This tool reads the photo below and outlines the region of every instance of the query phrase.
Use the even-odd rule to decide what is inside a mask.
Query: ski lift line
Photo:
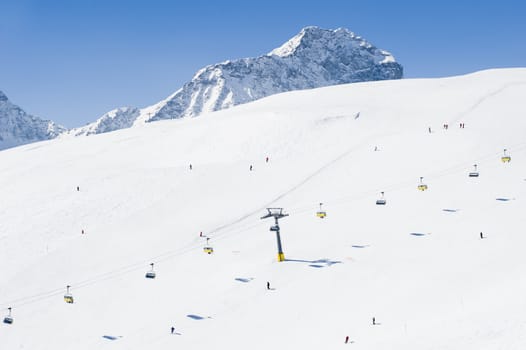
[[[367,198],[371,198],[378,193],[379,189],[358,193],[336,198],[331,200],[327,200],[323,203],[327,203],[333,206],[337,206],[352,202],[358,201]],[[389,192],[395,192],[409,188],[410,188],[414,185],[414,181],[406,181],[386,186],[381,187]],[[306,206],[294,207],[290,207],[288,212],[297,215],[305,213],[310,213],[318,207],[315,205],[304,205]],[[465,167],[459,168],[453,173],[442,174],[437,177],[432,175],[432,178],[439,178],[457,173],[463,172],[466,170]]]
[[[96,283],[114,278],[143,268],[146,261],[165,261],[186,253],[195,249],[199,249],[201,245],[195,244],[190,244],[174,251],[169,251],[152,258],[128,265],[74,284],[76,289],[80,289]],[[277,197],[261,208],[266,208],[269,205],[281,199],[303,185],[311,179],[320,173],[332,164],[342,159],[360,146],[355,146],[318,169],[291,189]],[[16,307],[24,306],[30,304],[58,295],[62,294],[62,288],[60,289],[55,289],[15,300],[1,305],[10,305]],[[378,189],[364,192],[359,195],[352,195],[338,198],[331,201],[325,201],[325,203],[347,203],[349,198],[354,201],[378,192]],[[211,232],[223,231],[234,225],[243,221],[261,211],[260,208],[234,221],[218,227]],[[448,168],[440,173],[427,176],[432,178],[441,177],[451,174],[461,170],[465,171],[465,162]],[[411,186],[412,182],[407,181],[407,186],[405,182],[401,182],[388,186],[381,187],[391,192]],[[239,234],[259,225],[250,226],[247,228],[242,228],[237,231],[229,231],[215,234],[215,236],[225,236],[229,234]],[[522,142],[512,146],[515,154],[526,149],[526,142]],[[478,158],[476,161],[480,164],[482,159],[489,159],[500,153],[496,153]],[[295,210],[298,214],[310,212],[313,207],[311,205],[308,209],[300,210]]]
[[[123,275],[131,273],[144,268],[145,262],[154,260],[158,262],[166,261],[194,250],[201,246],[195,242],[186,246],[173,251],[163,253],[153,258],[121,267],[94,277],[84,280],[74,284],[76,290],[81,289],[95,284],[101,282],[122,276]],[[63,288],[45,292],[35,295],[17,299],[5,304],[6,305],[15,305],[18,307],[26,305],[62,294]],[[264,225],[259,222],[246,228],[239,229],[230,233],[238,234],[249,230],[257,226]],[[223,235],[231,232],[225,232]]]
[[[241,222],[258,213],[269,205],[278,201],[298,188],[320,173],[330,165],[338,161],[346,156],[361,146],[355,146],[343,153],[317,170],[295,186],[277,197],[263,207],[251,213],[245,215],[233,222],[218,227],[211,232],[221,231]],[[458,172],[465,171],[466,162],[462,162],[439,172],[432,173],[432,174],[426,178],[438,178],[453,174]],[[413,181],[406,181],[386,186],[382,186],[381,189],[390,191],[394,191],[408,187],[413,186]],[[347,202],[346,199],[350,198],[357,200],[367,196],[372,195],[378,192],[380,188],[365,192],[359,195],[353,195],[337,198],[336,201],[342,202]],[[516,152],[521,149],[526,149],[526,141],[512,146]],[[497,153],[494,153],[475,159],[479,164],[482,160],[494,158]],[[313,206],[305,207],[305,211],[312,210]],[[289,212],[293,211],[298,208],[290,208]],[[334,203],[335,201],[326,201],[326,203]],[[231,232],[227,231],[223,234],[228,234]],[[303,212],[303,210],[299,210],[298,212]],[[216,233],[217,236],[222,235]]]
[[[383,188],[385,190],[382,192],[392,192],[403,189],[412,187],[414,185],[414,181],[413,180],[409,181],[405,181],[392,184],[385,186],[380,187],[375,189],[362,192],[332,199],[324,201],[324,204],[327,203],[331,204],[332,206],[339,205],[364,199],[376,196]],[[307,205],[295,207],[291,207],[288,211],[289,213],[293,213],[296,215],[303,213],[309,212],[310,213],[318,207],[318,206],[310,204],[312,205]]]
[[[244,225],[240,227],[230,231],[226,231],[218,234],[214,234],[214,239],[215,241],[219,241],[228,237],[242,233],[252,229],[259,226],[266,226],[265,224],[261,222],[257,222],[256,224]]]
[[[173,251],[166,252],[155,257],[133,264],[128,265],[101,275],[92,278],[81,282],[76,284],[77,289],[92,285],[101,281],[112,279],[135,271],[143,269],[146,261],[153,261],[160,262],[169,260],[175,257],[183,255],[200,247],[199,243],[192,243]]]
[[[390,184],[371,190],[336,198],[332,200],[327,200],[323,202],[333,205],[337,203],[344,203],[351,201],[362,199],[366,197],[371,197],[376,194],[382,189],[386,191],[393,192],[414,186],[414,180],[409,180]],[[463,162],[463,163],[455,165],[439,172],[433,173],[425,178],[438,178],[465,171],[467,162]],[[289,212],[296,212],[311,211],[315,209],[316,205],[305,205],[305,206],[289,208]],[[486,159],[494,158],[497,153],[491,155],[485,156]],[[481,158],[476,159],[480,160]]]
[[[467,166],[467,162],[462,162],[440,171],[435,172],[425,177],[435,179],[466,171]],[[340,202],[349,202],[346,200],[350,198],[358,200],[378,192],[378,190],[371,190],[355,195],[350,195],[323,202],[333,205]],[[399,182],[399,183],[382,187],[390,192],[400,190],[413,185],[415,181]],[[484,163],[484,161],[489,160],[493,163],[496,156],[500,155],[500,152],[496,152],[491,154],[485,155],[475,159],[477,164]],[[522,151],[526,150],[526,143],[521,143],[515,146],[514,147],[514,153],[518,153]],[[311,211],[315,208],[314,204],[304,208]],[[290,212],[298,208],[290,208],[289,211]]]
[[[447,168],[430,174],[426,178],[436,179],[462,172],[464,172],[467,166],[467,162],[462,162]],[[370,196],[378,192],[380,188],[377,189],[360,193],[337,198],[333,200],[326,201],[324,202],[333,205],[337,203],[345,203],[349,202],[348,199],[357,200]],[[394,184],[381,187],[381,188],[391,192],[403,189],[414,185],[414,181],[409,181],[399,182]],[[289,212],[295,212],[296,214],[311,211],[316,207],[313,205],[306,206],[289,208]],[[496,153],[487,154],[475,159],[476,163],[485,163],[485,161],[492,161],[500,152],[494,152]],[[526,142],[523,142],[513,145],[514,153],[518,153],[526,149]]]
[[[144,262],[140,263],[137,263],[125,266],[103,274],[85,280],[74,284],[75,290],[81,289],[99,282],[111,279],[144,268]],[[27,305],[59,295],[63,294],[63,288],[58,288],[49,291],[43,292],[38,294],[17,299],[7,303],[0,305],[13,305],[13,307],[18,307]],[[199,245],[195,245],[195,247],[189,247],[195,249]],[[184,250],[189,250],[187,246]]]
[[[158,262],[166,261],[194,250],[200,248],[200,244],[193,243],[173,251],[164,253],[150,259],[124,266],[102,274],[79,282],[74,284],[76,290],[82,289],[89,286],[134,272],[143,269],[145,262],[154,260]],[[53,290],[44,292],[34,295],[13,300],[1,305],[13,305],[18,308],[53,297],[63,294],[63,288],[58,288]],[[230,232],[226,232],[220,235],[222,236],[228,233],[238,234],[245,232],[257,226],[262,226],[262,223],[258,222],[257,224],[250,225],[249,227]]]
[[[288,190],[267,203],[263,206],[239,218],[233,222],[217,227],[211,232],[216,232],[221,231],[235,224],[242,222],[252,216],[260,215],[258,214],[274,203],[293,192],[318,175],[325,170],[331,165],[336,163],[350,154],[356,151],[357,149],[365,147],[369,145],[363,144],[365,145],[355,145],[350,148],[335,158],[330,161],[326,163]],[[375,135],[372,135],[366,139],[368,139]]]
[[[335,200],[325,201],[325,203],[337,204],[349,202],[349,200],[356,201],[377,193],[380,188],[373,190],[364,192],[343,197],[336,198]],[[427,177],[435,178],[439,178],[457,173],[464,172],[466,167],[467,162],[463,162],[434,173]],[[404,181],[380,187],[391,192],[407,188],[413,186],[414,182],[412,181]],[[290,208],[288,212],[294,212],[298,214],[310,212],[316,207],[313,205],[307,205],[309,206],[294,207]],[[495,159],[493,158],[500,153],[497,152],[483,156],[476,159],[479,164],[485,160]],[[526,143],[521,143],[514,145],[514,152],[518,153],[526,149]],[[229,232],[225,232],[227,235]]]
[[[217,232],[229,227],[234,224],[241,222],[254,215],[259,215],[259,213],[274,203],[293,192],[299,188],[325,170],[331,165],[337,162],[352,153],[358,148],[362,148],[366,146],[353,146],[335,158],[330,161],[326,163],[288,190],[267,203],[263,206],[241,217],[233,222],[215,228],[212,232]]]
[[[371,190],[369,190],[355,194],[353,194],[324,201],[324,203],[328,203],[332,205],[336,203],[355,201],[367,198],[375,195],[382,190],[391,192],[400,189],[412,187],[414,183],[413,179],[396,183],[394,183]],[[290,213],[294,212],[295,214],[315,210],[318,206],[311,204],[294,207],[289,207],[288,212]]]
[[[89,280],[86,280],[78,284],[75,284],[75,288],[79,289],[107,280],[118,277],[125,274],[130,273],[143,268],[143,264],[139,267],[123,268],[104,274],[103,277],[98,276]],[[16,307],[24,306],[62,294],[62,288],[24,298],[20,298],[4,305],[16,305]],[[199,247],[192,245],[187,247],[184,250],[180,248],[177,252],[165,253],[163,258],[158,259],[157,261],[165,261],[173,258],[179,255],[187,253]],[[246,228],[240,229],[235,232],[226,232],[222,234],[225,235],[228,233],[233,233],[238,234],[260,225],[253,225]],[[308,213],[306,209],[304,213]],[[138,263],[133,265],[140,265]]]
[[[52,297],[58,296],[63,294],[63,287],[59,290],[49,291],[32,296],[20,298],[5,303],[0,305],[0,308],[4,308],[10,305],[17,308],[43,300],[48,299]]]
[[[301,181],[285,192],[279,195],[275,198],[267,203],[263,206],[241,217],[235,221],[218,227],[213,232],[220,231],[231,226],[235,224],[243,221],[252,216],[258,215],[262,211],[274,203],[293,192],[299,188],[330,166],[354,151],[354,147],[353,147],[326,164],[316,170]]]
[[[121,267],[94,277],[84,280],[74,284],[76,290],[84,288],[95,284],[101,282],[122,276],[144,268],[145,261],[154,261],[161,262],[169,260],[199,248],[201,246],[195,242],[186,246],[173,251],[163,253],[153,258]],[[58,288],[53,290],[26,297],[21,298],[5,303],[5,305],[13,305],[18,308],[27,305],[56,296],[61,295],[63,291],[63,288]],[[229,233],[233,234],[237,234],[245,232],[255,227],[263,225],[263,223],[258,222],[245,228],[243,228],[233,231],[225,232],[217,236],[223,236]]]

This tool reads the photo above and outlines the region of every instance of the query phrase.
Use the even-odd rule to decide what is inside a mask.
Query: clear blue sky
[[[122,106],[144,107],[159,101],[178,89],[201,67],[228,59],[259,56],[279,46],[306,26],[314,25],[329,29],[344,27],[362,36],[378,47],[390,51],[405,68],[405,78],[451,76],[494,67],[526,67],[526,1],[512,0],[421,1],[348,0],[290,1],[280,0],[252,1],[98,0],[0,0],[0,89],[15,103],[34,115],[55,121],[67,127],[76,127],[92,121],[111,109]]]

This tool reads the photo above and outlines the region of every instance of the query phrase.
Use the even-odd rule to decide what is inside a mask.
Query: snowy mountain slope
[[[522,116],[522,97],[526,92],[526,69],[504,69],[451,78],[370,82],[286,93],[192,119],[165,121],[87,138],[65,138],[0,152],[0,264],[3,274],[0,283],[0,310],[13,306],[14,324],[0,324],[0,344],[7,349],[203,349],[207,348],[264,349],[277,345],[296,349],[341,348],[347,335],[356,349],[524,349],[522,313],[526,283],[522,273],[526,265],[522,250],[526,185],[526,122]],[[272,222],[260,219],[269,205],[283,207],[291,215],[279,221],[286,262],[277,262],[275,235],[268,230]],[[209,236],[215,252],[211,255],[204,254],[200,231]],[[69,283],[76,302],[69,306],[61,298]],[[143,276],[153,261],[158,278],[150,281]],[[380,191],[385,191],[387,206],[375,206]],[[315,216],[320,201],[328,216],[322,220]],[[416,190],[421,176],[430,189],[423,192]],[[503,149],[507,148],[512,162],[501,163]],[[467,177],[476,162],[480,177]],[[180,335],[170,335],[172,325]],[[275,290],[266,290],[267,280]]]
[[[0,91],[0,150],[13,147],[20,145],[38,141],[46,140],[54,138],[67,129],[50,121],[41,119],[28,114],[18,106],[9,101],[6,95]]]
[[[403,69],[389,52],[377,48],[362,38],[345,29],[327,30],[316,27],[306,27],[297,35],[278,48],[263,56],[228,61],[208,66],[198,71],[190,82],[161,102],[142,110],[138,118],[135,109],[127,118],[136,118],[134,125],[139,125],[147,122],[197,116],[201,114],[228,108],[282,92],[314,88],[345,83],[403,78]],[[129,123],[124,124],[117,122],[110,127],[99,128],[100,121],[97,121],[85,128],[73,130],[73,134],[87,134],[88,129],[93,133],[101,133],[127,127]]]
[[[121,107],[106,113],[95,122],[82,127],[69,130],[66,134],[77,136],[84,135],[88,136],[94,134],[103,133],[130,127],[134,124],[133,123],[140,113],[140,109],[129,107]]]

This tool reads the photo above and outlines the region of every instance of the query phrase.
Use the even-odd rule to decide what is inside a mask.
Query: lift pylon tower
[[[280,229],[278,220],[281,218],[288,216],[290,214],[287,214],[283,213],[283,208],[267,208],[268,212],[268,214],[262,217],[261,218],[261,219],[265,219],[270,217],[274,217],[275,221],[275,225],[274,225],[270,227],[270,231],[272,231],[276,232],[277,243],[278,253],[278,262],[281,262],[285,260],[285,257],[282,248],[280,236]]]

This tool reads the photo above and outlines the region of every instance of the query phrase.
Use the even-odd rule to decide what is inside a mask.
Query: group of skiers
[[[448,130],[449,126],[448,122],[443,124],[443,129],[446,130]],[[465,123],[461,122],[463,123],[459,123],[459,128],[465,128]],[[432,128],[430,127],[428,127],[428,132],[431,133],[432,133]]]

